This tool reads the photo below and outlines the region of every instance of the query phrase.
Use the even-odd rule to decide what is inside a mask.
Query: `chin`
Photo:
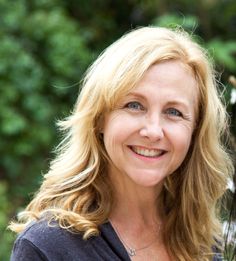
[[[146,178],[140,179],[132,179],[134,183],[135,183],[140,186],[148,188],[148,187],[152,188],[153,187],[159,186],[163,186],[164,180],[164,178],[159,178],[161,177],[147,179],[147,176]]]

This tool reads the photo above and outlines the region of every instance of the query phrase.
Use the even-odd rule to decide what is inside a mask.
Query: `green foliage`
[[[166,27],[175,28],[176,26],[180,26],[184,29],[191,32],[195,30],[199,23],[197,17],[192,15],[182,16],[183,15],[171,14],[165,14],[154,19],[153,22],[154,24],[162,27]]]
[[[234,42],[233,40],[225,41],[219,38],[214,38],[207,43],[207,47],[212,54],[212,55],[215,59],[216,62],[228,70],[232,72],[236,71],[236,63],[234,55],[236,52],[236,39]]]
[[[77,83],[91,59],[87,48],[82,36],[83,32],[80,28],[78,23],[69,17],[60,1],[54,1],[49,5],[44,1],[27,2],[18,0],[11,4],[6,1],[0,1],[1,35],[0,55],[1,59],[0,70],[0,87],[1,95],[0,106],[1,110],[0,117],[1,124],[0,129],[0,135],[5,138],[0,140],[0,150],[2,163],[1,172],[10,183],[17,180],[16,188],[12,193],[22,197],[26,197],[26,191],[33,190],[36,178],[35,171],[39,174],[41,169],[45,169],[44,159],[49,157],[49,147],[53,146],[56,137],[54,124],[55,118],[65,116],[68,111],[67,106],[69,102],[74,103],[76,90],[70,90],[66,86]],[[21,186],[27,176],[29,187],[24,190]]]
[[[9,260],[9,258],[12,246],[12,243],[14,239],[13,233],[12,233],[6,229],[6,225],[8,222],[10,211],[13,207],[10,203],[7,193],[7,187],[6,183],[2,182],[0,182],[0,260]]]
[[[83,72],[91,60],[89,52],[83,37],[83,32],[78,23],[68,15],[61,1],[39,1],[8,1],[0,0],[0,35],[1,39],[0,50],[0,91],[1,95],[0,104],[0,150],[1,158],[0,175],[6,183],[0,184],[1,202],[0,222],[1,228],[0,260],[8,260],[13,238],[10,233],[4,229],[10,216],[29,200],[29,193],[34,191],[41,181],[41,172],[46,170],[48,164],[46,160],[50,157],[49,153],[54,145],[57,137],[55,126],[55,119],[66,116],[75,99],[78,87],[71,89],[66,86],[79,82]],[[14,209],[7,211],[6,205],[14,201]]]

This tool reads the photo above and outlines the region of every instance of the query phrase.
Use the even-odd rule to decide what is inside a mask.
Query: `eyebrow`
[[[187,109],[189,109],[189,106],[183,99],[179,98],[177,99],[173,100],[175,99],[168,101],[168,103],[166,104],[174,106],[177,105],[181,105]],[[132,96],[140,98],[144,100],[147,100],[146,96],[134,91],[132,92],[131,92],[126,96]]]
[[[171,100],[167,102],[167,105],[172,106],[177,106],[175,105],[179,106],[178,105],[182,106],[186,109],[188,110],[189,108],[189,103],[188,105],[185,101],[178,99],[179,100],[175,100],[171,101]]]

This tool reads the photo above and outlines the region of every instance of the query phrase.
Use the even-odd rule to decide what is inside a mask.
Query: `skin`
[[[190,144],[196,121],[196,112],[198,97],[198,90],[197,83],[191,70],[179,61],[167,61],[151,66],[144,75],[144,76],[134,89],[124,98],[119,101],[115,110],[105,115],[103,129],[105,147],[111,160],[109,167],[109,174],[115,188],[115,206],[111,214],[110,219],[114,227],[118,230],[121,235],[125,235],[123,239],[126,243],[131,242],[137,248],[144,246],[144,242],[150,242],[156,238],[157,224],[163,223],[161,210],[156,207],[158,200],[158,196],[162,189],[165,178],[170,175],[180,166],[187,154]],[[150,253],[157,254],[154,244],[146,250],[140,251],[138,256],[134,257],[135,261],[144,258],[150,258]],[[159,241],[158,250],[162,249],[162,260],[170,260],[164,246]]]

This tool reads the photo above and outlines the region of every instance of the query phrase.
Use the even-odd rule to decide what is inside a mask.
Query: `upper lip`
[[[151,147],[136,145],[128,145],[128,147],[132,148],[133,147],[141,149],[151,150],[164,151],[166,152],[167,150],[161,148]]]

